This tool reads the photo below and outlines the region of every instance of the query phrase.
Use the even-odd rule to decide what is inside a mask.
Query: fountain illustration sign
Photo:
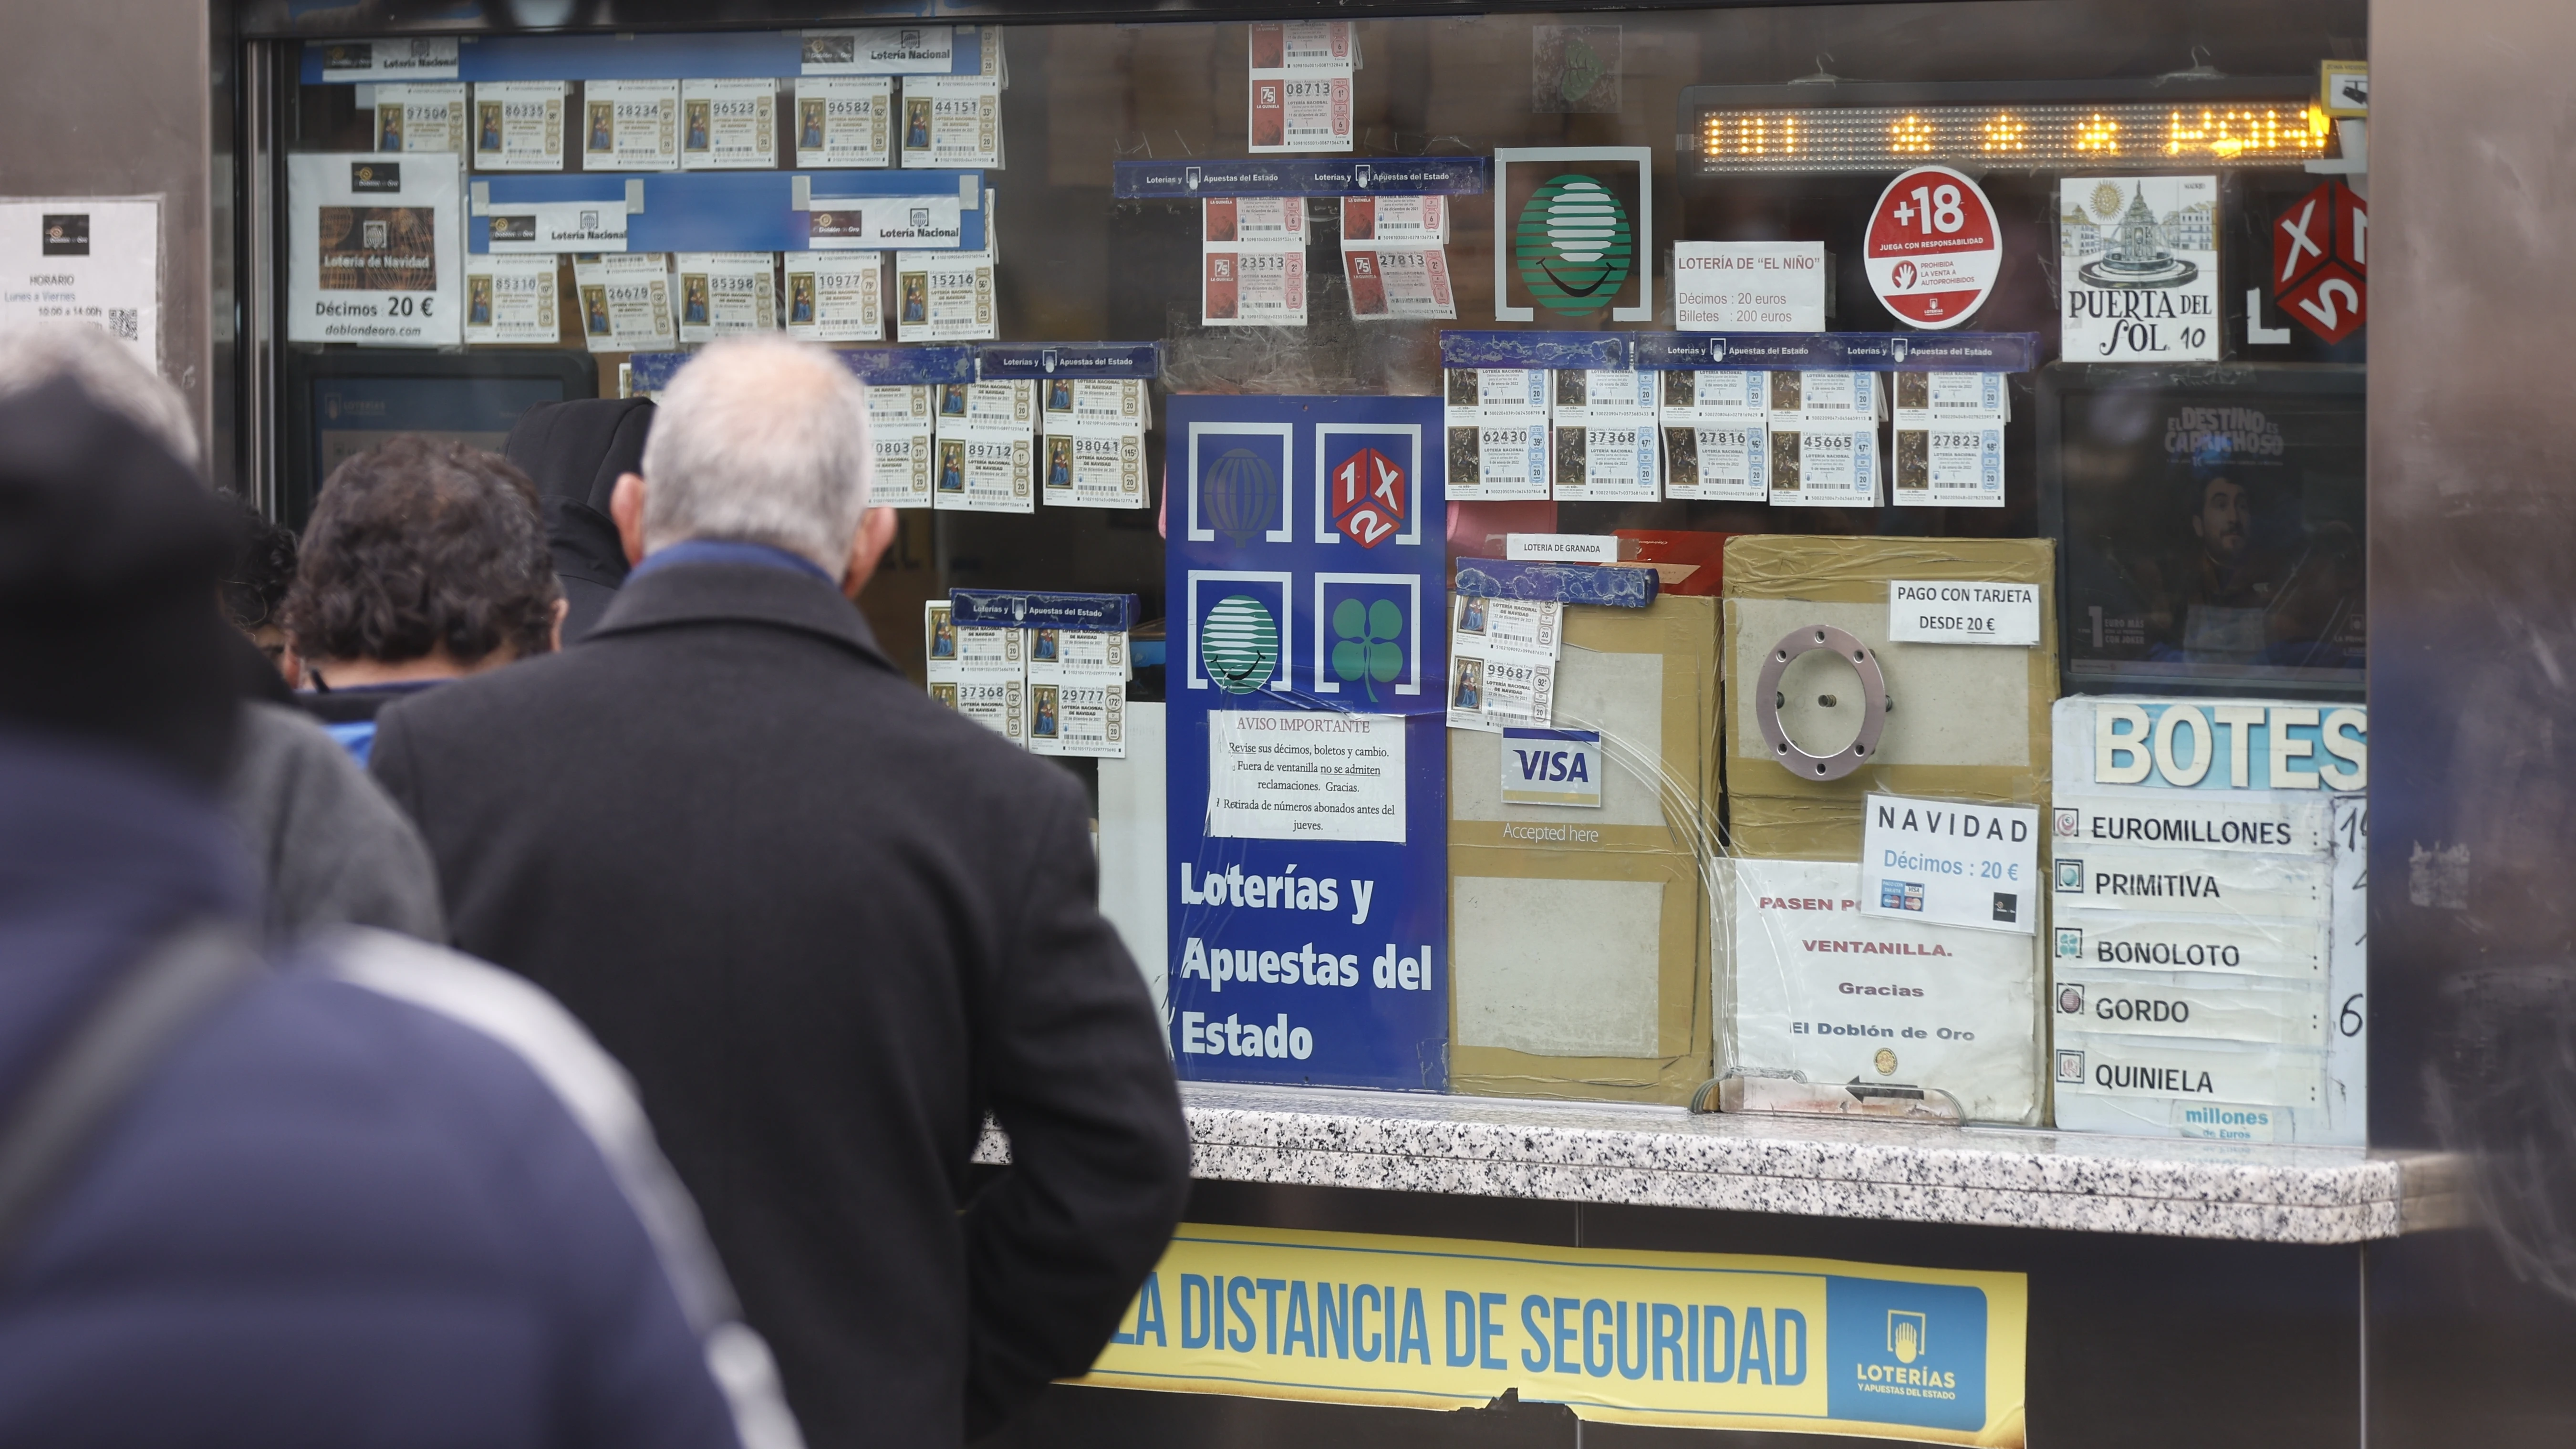
[[[2062,340],[2061,354],[2067,361],[2214,361],[2220,357],[2217,182],[2214,176],[2071,177],[2062,181],[2059,207]]]

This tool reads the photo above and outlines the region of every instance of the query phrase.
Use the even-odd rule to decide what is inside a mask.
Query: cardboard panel
[[[1872,791],[2034,806],[2048,801],[2049,713],[2058,682],[2054,542],[2046,539],[1905,539],[1766,535],[1736,537],[1726,545],[1724,646],[1728,689],[1737,702],[1728,717],[1725,783],[1732,848],[1737,855],[1855,861],[1861,845],[1861,799]],[[1877,651],[1893,705],[1878,760],[1835,782],[1801,779],[1772,758],[1754,721],[1753,688],[1768,652],[1791,628],[1825,622],[1850,630]],[[2030,583],[2040,588],[2041,643],[2036,648],[1888,643],[1888,584],[1897,580]],[[1848,738],[1857,721],[1857,691],[1836,688],[1829,661],[1818,659],[1787,681],[1805,686],[1781,710],[1792,736],[1815,745]],[[1830,711],[1815,703],[1825,693],[1837,698]]]
[[[1466,1093],[1680,1103],[1711,1073],[1710,922],[1703,853],[1717,811],[1717,599],[1665,596],[1644,610],[1569,605],[1557,684],[1556,726],[1599,730],[1604,738],[1603,804],[1599,809],[1501,805],[1501,741],[1489,733],[1450,731],[1453,1004],[1452,1087]]]

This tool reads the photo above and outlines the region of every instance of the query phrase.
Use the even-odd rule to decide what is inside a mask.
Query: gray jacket
[[[248,702],[226,791],[227,809],[245,836],[265,893],[266,923],[273,934],[291,938],[330,925],[374,926],[444,946],[448,939],[432,858],[411,822],[321,726],[292,707]]]

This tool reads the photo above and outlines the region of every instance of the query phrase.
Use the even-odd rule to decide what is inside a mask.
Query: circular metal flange
[[[1824,781],[1838,780],[1859,768],[1876,753],[1889,709],[1887,686],[1875,653],[1848,631],[1830,625],[1810,624],[1790,631],[1772,647],[1757,682],[1756,721],[1777,762],[1801,779]],[[1820,756],[1807,751],[1789,738],[1780,718],[1780,684],[1785,671],[1799,657],[1818,650],[1832,651],[1851,665],[1862,685],[1864,714],[1859,730],[1850,745],[1831,755]]]

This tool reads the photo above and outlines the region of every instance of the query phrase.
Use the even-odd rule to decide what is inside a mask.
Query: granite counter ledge
[[[1690,1114],[1681,1108],[1283,1087],[1185,1084],[1196,1176],[1213,1180],[1794,1214],[1829,1217],[2316,1244],[2352,1243],[2454,1224],[2458,1214],[2457,1174],[2448,1158],[2312,1146],[2282,1146],[1803,1118]],[[990,1131],[978,1159],[1006,1161],[1006,1146]]]

